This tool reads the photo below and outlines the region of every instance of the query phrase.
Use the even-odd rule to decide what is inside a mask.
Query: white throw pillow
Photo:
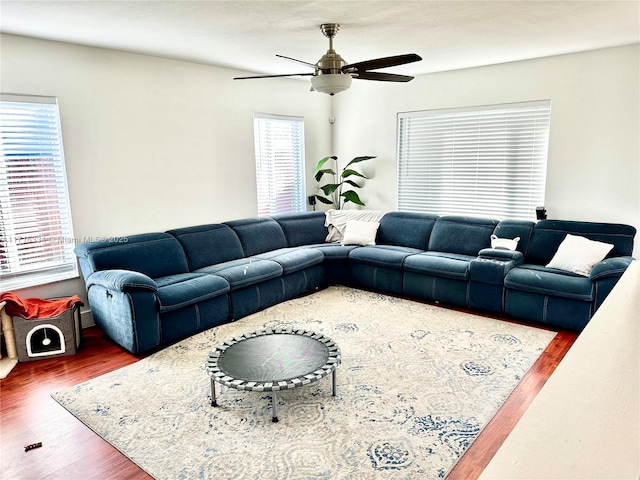
[[[550,263],[546,265],[547,267],[565,270],[585,276],[589,276],[593,266],[604,259],[614,246],[611,244],[590,240],[584,237],[567,234]]]
[[[353,220],[347,221],[342,242],[342,245],[359,245],[363,246],[370,245],[375,245],[376,234],[380,224],[377,222],[372,222]]]
[[[351,220],[355,220],[373,222],[379,222],[383,215],[382,211],[372,210],[341,210],[331,209],[325,212],[325,225],[328,230],[328,234],[325,240],[327,242],[342,242],[347,221]]]

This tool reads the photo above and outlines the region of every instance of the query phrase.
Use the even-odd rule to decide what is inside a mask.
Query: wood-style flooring
[[[5,380],[0,380],[0,477],[4,480],[25,479],[34,480],[47,479],[82,480],[101,479],[147,479],[152,478],[64,409],[50,397],[52,393],[136,362],[139,358],[124,351],[105,338],[97,328],[85,329],[82,347],[76,355],[32,362],[19,363]],[[557,335],[488,425],[479,436],[449,475],[448,479],[474,479],[478,477],[578,336],[573,333],[562,332]],[[42,441],[42,447],[25,453],[24,445]]]

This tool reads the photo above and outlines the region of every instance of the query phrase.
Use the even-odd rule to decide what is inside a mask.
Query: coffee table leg
[[[336,370],[334,369],[332,373],[332,390],[333,388],[332,396],[336,397],[336,390],[337,392],[336,383]]]
[[[212,377],[210,378],[211,390],[211,406],[218,406],[216,398],[215,385],[215,383]]]
[[[272,422],[278,422],[277,409],[277,401],[276,392],[272,391],[271,399],[272,405]]]

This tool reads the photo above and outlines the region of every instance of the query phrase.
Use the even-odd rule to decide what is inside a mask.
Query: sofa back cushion
[[[475,256],[481,249],[490,247],[491,243],[490,238],[499,222],[497,220],[473,217],[453,216],[442,216],[436,221],[431,234],[428,247],[428,251],[444,252]]]
[[[232,228],[239,238],[244,252],[244,256],[253,256],[264,252],[287,247],[287,242],[283,231],[279,224],[274,220],[270,218],[253,218],[226,222],[224,223]]]
[[[430,236],[438,215],[406,212],[389,212],[384,215],[380,221],[376,243],[384,245],[393,245],[414,248],[422,250],[426,250],[428,245]]]
[[[493,234],[500,238],[505,238],[512,239],[519,237],[520,239],[517,245],[516,250],[524,254],[527,250],[530,240],[535,222],[531,221],[517,220],[502,220],[496,227]]]
[[[75,252],[80,259],[85,280],[90,273],[103,270],[122,269],[140,272],[152,278],[188,272],[187,258],[179,242],[171,235],[164,233],[148,233],[124,237],[114,238],[114,241],[96,242],[83,244],[76,247]]]
[[[632,255],[634,238],[636,231],[634,227],[628,225],[590,222],[558,220],[541,220],[535,224],[525,257],[525,263],[544,265],[548,264],[558,249],[559,245],[565,238],[569,234],[585,237],[589,239],[615,245],[606,257],[628,256]]]
[[[167,232],[175,237],[181,244],[186,254],[191,272],[201,268],[236,259],[243,257],[243,251],[242,246],[238,237],[230,227],[224,224],[211,224],[205,225],[175,229]]]
[[[322,211],[315,212],[277,215],[272,217],[281,227],[285,235],[288,247],[295,247],[305,245],[319,244],[324,243],[329,231],[325,225],[326,214]]]

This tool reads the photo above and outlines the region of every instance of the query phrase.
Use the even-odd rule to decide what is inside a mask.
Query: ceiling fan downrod
[[[322,24],[320,28],[324,36],[329,39],[329,48],[317,63],[318,71],[319,75],[327,74],[340,75],[344,74],[342,68],[346,63],[338,53],[334,49],[333,44],[333,40],[338,31],[339,31],[340,25],[335,23],[330,23],[326,24]]]

